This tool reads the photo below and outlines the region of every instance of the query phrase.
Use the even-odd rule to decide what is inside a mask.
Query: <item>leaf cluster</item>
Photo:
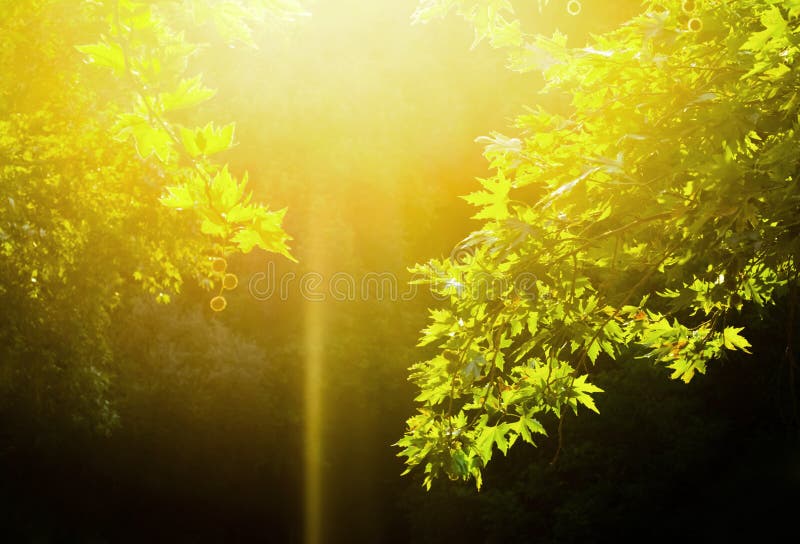
[[[799,6],[793,1],[704,2],[647,2],[641,14],[612,31],[594,37],[584,48],[567,47],[565,37],[519,36],[505,41],[513,10],[508,2],[424,2],[418,13],[423,18],[455,7],[475,25],[477,35],[509,49],[514,69],[542,71],[546,81],[543,92],[570,96],[569,111],[555,113],[538,106],[517,117],[513,136],[497,134],[481,138],[493,175],[465,200],[476,207],[481,226],[456,247],[449,258],[415,266],[416,282],[427,284],[446,304],[431,312],[431,324],[423,331],[422,344],[435,346],[439,354],[412,367],[411,380],[420,387],[419,413],[408,420],[408,430],[399,443],[409,468],[423,465],[427,487],[440,475],[481,482],[481,473],[496,446],[503,454],[519,437],[532,444],[532,433],[545,431],[537,419],[548,413],[563,421],[564,413],[581,405],[596,411],[590,373],[597,358],[651,360],[670,367],[673,377],[688,381],[729,350],[749,351],[740,317],[744,304],[763,312],[797,280],[798,238],[798,98]]]

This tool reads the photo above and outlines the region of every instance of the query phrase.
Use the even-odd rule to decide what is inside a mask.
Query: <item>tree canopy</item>
[[[436,347],[434,356],[411,367],[411,379],[419,388],[418,413],[409,419],[405,436],[399,442],[409,471],[420,466],[428,489],[438,476],[482,482],[482,472],[497,450],[505,454],[518,440],[532,444],[553,423],[560,438],[565,415],[582,407],[596,411],[592,370],[600,359],[666,364],[673,378],[688,382],[730,351],[749,352],[746,327],[778,301],[790,304],[786,358],[791,370],[795,365],[792,350],[800,242],[797,145],[800,83],[798,79],[800,3],[795,0],[721,1],[670,0],[646,2],[642,12],[614,30],[594,36],[585,46],[568,45],[567,36],[528,34],[515,16],[512,2],[501,0],[456,1],[425,0],[415,15],[423,22],[456,10],[474,26],[477,39],[507,50],[509,67],[520,72],[540,70],[547,81],[543,93],[568,99],[563,112],[536,106],[517,116],[511,133],[495,133],[480,139],[493,172],[465,200],[479,209],[473,218],[482,221],[447,257],[414,267],[415,281],[429,286],[443,303],[432,310],[419,345]],[[580,11],[580,2],[569,2],[568,10]]]
[[[209,291],[210,308],[220,312],[227,304],[223,292],[237,287],[237,275],[226,267],[228,257],[258,248],[291,257],[281,223],[286,210],[274,211],[253,200],[247,189],[247,174],[236,175],[215,157],[234,146],[234,125],[202,120],[201,106],[215,96],[191,63],[204,49],[251,45],[253,27],[264,22],[291,19],[302,12],[293,2],[141,2],[130,0],[79,3],[56,0],[30,0],[3,7],[0,23],[5,38],[0,43],[0,62],[15,73],[0,83],[0,245],[0,297],[4,306],[15,310],[2,315],[3,392],[6,399],[34,398],[30,411],[46,419],[58,416],[69,405],[67,417],[107,430],[117,419],[107,396],[112,355],[108,342],[110,314],[120,303],[143,291],[165,304],[180,290],[187,278]]]

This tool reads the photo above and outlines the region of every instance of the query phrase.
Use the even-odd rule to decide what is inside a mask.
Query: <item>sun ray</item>
[[[305,321],[306,363],[304,392],[305,400],[305,430],[304,434],[305,450],[305,505],[305,544],[318,544],[321,540],[322,504],[322,481],[321,460],[322,456],[321,421],[322,394],[321,389],[323,329],[321,315],[321,307],[318,303],[308,302]]]
[[[304,544],[319,544],[322,540],[323,506],[322,483],[322,406],[323,402],[322,383],[324,352],[324,305],[318,301],[307,299],[305,305],[304,331],[305,353],[304,402],[305,423],[304,428],[304,465],[305,469],[304,496]],[[311,235],[308,259],[310,266],[322,268],[323,262],[320,237],[315,235],[315,225],[310,225],[308,231]],[[310,214],[310,221],[314,222],[315,214]]]

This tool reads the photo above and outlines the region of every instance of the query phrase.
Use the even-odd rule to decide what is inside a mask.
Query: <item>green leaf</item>
[[[770,40],[786,36],[787,32],[787,24],[780,10],[777,6],[773,6],[762,14],[760,19],[761,23],[765,28],[761,31],[753,33],[741,47],[742,50],[757,51],[764,48]]]
[[[243,197],[247,181],[247,176],[239,183],[232,177],[226,164],[223,169],[214,176],[209,185],[211,200],[211,205],[217,212],[227,215],[236,205],[240,203]]]
[[[588,375],[584,374],[574,379],[573,388],[575,392],[575,400],[586,407],[595,412],[599,413],[594,401],[590,394],[592,393],[603,392],[603,390],[596,386],[586,381]]]
[[[674,370],[670,376],[671,379],[676,379],[680,378],[684,383],[689,383],[694,376],[696,372],[705,373],[705,365],[703,361],[694,357],[687,357],[684,356],[676,358],[673,363],[666,367]]]
[[[506,423],[502,423],[496,426],[484,426],[481,431],[475,443],[476,449],[478,454],[486,464],[491,458],[493,447],[496,445],[501,452],[505,454],[507,452],[509,445],[506,435],[509,431],[510,425]]]
[[[199,75],[193,78],[182,80],[178,86],[174,91],[159,94],[159,103],[165,112],[175,111],[192,107],[207,101],[215,95],[216,91],[203,86],[201,82],[201,76]]]
[[[217,127],[209,122],[206,126],[192,130],[182,127],[180,130],[180,137],[186,151],[191,157],[205,156],[209,156],[231,148],[233,143],[235,123],[231,123],[221,127]]]
[[[248,206],[239,202],[227,213],[227,220],[232,223],[250,223],[258,214],[256,206]]]
[[[740,350],[746,353],[751,353],[748,348],[752,347],[750,343],[743,337],[737,333],[741,332],[745,327],[726,327],[723,332],[724,348],[731,350]]]
[[[587,355],[592,363],[594,364],[601,350],[600,342],[594,339],[594,341],[590,341],[590,343],[586,349]]]
[[[136,114],[122,114],[118,118],[115,128],[116,133],[115,138],[120,141],[125,141],[132,137],[139,156],[145,159],[154,154],[164,163],[169,162],[173,154],[173,144],[170,134],[160,127],[151,125],[146,118]]]
[[[196,132],[184,127],[180,127],[179,132],[181,141],[186,152],[193,158],[198,157],[203,154],[203,150],[197,145]]]
[[[76,49],[87,56],[88,61],[97,65],[111,68],[114,74],[119,76],[125,73],[125,57],[122,49],[118,44],[101,42],[99,43],[76,46]]]
[[[186,185],[179,185],[177,186],[168,186],[167,188],[168,194],[161,197],[160,202],[164,205],[170,208],[182,209],[194,207],[195,201],[191,191]]]
[[[261,236],[260,233],[253,229],[241,229],[236,233],[232,239],[232,241],[238,245],[239,250],[245,253],[249,253],[256,247],[263,247],[267,245]]]
[[[216,127],[212,125],[208,125],[204,128],[203,133],[206,139],[206,144],[205,155],[211,155],[228,149],[233,146],[235,123],[231,123],[221,127]]]
[[[270,211],[259,209],[251,226],[241,229],[233,236],[232,240],[243,253],[248,253],[256,247],[272,252],[281,254],[294,261],[294,257],[290,253],[286,242],[291,238],[285,232],[281,225],[286,210]]]
[[[201,224],[201,231],[205,234],[222,238],[227,238],[228,233],[228,229],[224,223],[217,222],[210,219],[204,219]]]
[[[547,435],[546,431],[539,421],[534,418],[528,417],[524,415],[520,415],[519,421],[512,425],[512,430],[518,432],[525,442],[535,445],[532,437],[532,433]]]
[[[511,185],[509,181],[501,177],[494,179],[481,180],[481,183],[486,190],[472,193],[462,198],[472,205],[484,208],[472,217],[478,219],[501,220],[509,217],[508,208],[508,196]]]

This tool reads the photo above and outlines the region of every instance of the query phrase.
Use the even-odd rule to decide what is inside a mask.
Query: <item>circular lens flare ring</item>
[[[216,273],[223,274],[227,269],[227,263],[226,259],[222,258],[212,258],[212,270]]]
[[[216,312],[220,312],[224,310],[227,306],[227,301],[224,296],[219,295],[212,298],[210,302],[210,306],[212,310]]]
[[[687,26],[688,30],[692,32],[698,32],[702,30],[703,26],[702,20],[698,18],[694,17],[688,21]]]
[[[223,278],[222,285],[223,289],[228,290],[232,290],[236,288],[238,284],[238,278],[235,274],[231,273],[226,273]]]

